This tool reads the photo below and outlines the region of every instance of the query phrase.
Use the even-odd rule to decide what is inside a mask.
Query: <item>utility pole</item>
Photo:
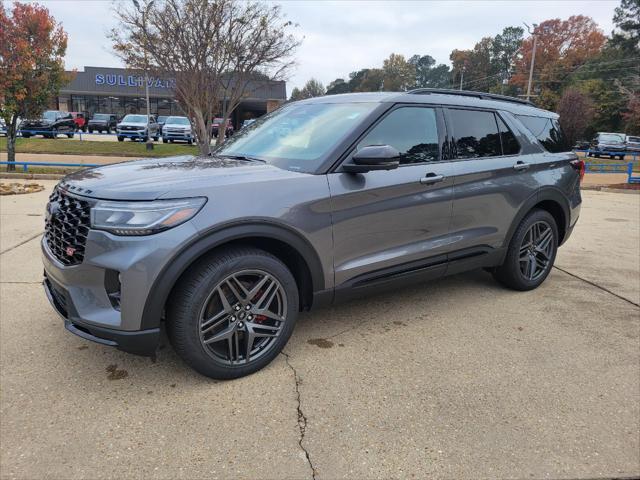
[[[460,84],[459,89],[460,90],[462,90],[463,85],[463,81],[465,69],[464,65],[461,70]]]
[[[146,102],[147,120],[147,129],[146,150],[154,150],[154,145],[151,137],[150,126],[150,109],[149,88],[148,71],[147,48],[146,21],[146,17],[148,10],[152,6],[154,2],[153,0],[147,4],[144,10],[141,10],[138,0],[132,0],[136,8],[142,15],[144,33],[144,44],[145,66],[144,74]]]
[[[529,33],[533,36],[533,45],[532,56],[529,75],[527,90],[526,99],[528,101],[530,100],[532,83],[536,52],[537,44],[537,35],[535,31],[537,24],[533,23],[533,31],[529,25],[523,22],[527,28]]]

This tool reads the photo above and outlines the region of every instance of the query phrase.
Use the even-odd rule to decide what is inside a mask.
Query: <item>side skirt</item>
[[[494,267],[503,263],[506,252],[506,248],[495,249],[491,247],[485,246],[450,253],[427,259],[391,267],[361,275],[342,284],[335,288],[333,298],[333,304],[378,293],[391,291],[406,286],[423,282],[480,268]],[[329,291],[317,292],[314,298],[314,308],[331,303]],[[316,298],[321,301],[316,304]]]

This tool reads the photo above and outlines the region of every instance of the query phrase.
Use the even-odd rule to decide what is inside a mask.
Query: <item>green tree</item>
[[[588,95],[594,106],[594,113],[592,122],[588,126],[588,134],[590,135],[598,131],[612,131],[614,132],[624,130],[623,113],[627,104],[627,99],[615,88],[611,88],[611,85],[601,79],[590,79],[580,83],[580,90]]]
[[[414,88],[449,88],[451,85],[451,72],[449,66],[442,64],[436,65],[435,59],[429,55],[414,55],[407,61],[415,68],[415,75]]]
[[[384,60],[382,69],[383,75],[383,90],[388,91],[406,91],[414,85],[416,71],[414,66],[406,60],[403,55],[392,53],[388,58]]]
[[[64,57],[67,46],[67,35],[62,28],[49,13],[47,9],[36,4],[24,4],[15,2],[10,16],[6,11],[4,5],[0,2],[0,116],[6,121],[8,134],[7,147],[9,162],[15,162],[15,144],[17,133],[17,118],[38,116],[47,106],[50,100],[56,96],[61,86],[69,82],[71,77],[64,71]],[[15,170],[15,165],[9,165],[8,170]]]
[[[328,85],[326,93],[328,95],[348,93],[351,92],[350,88],[349,83],[342,78],[337,78]]]
[[[620,4],[615,10],[613,21],[617,29],[612,34],[610,42],[613,47],[621,49],[627,53],[632,54],[636,54],[640,53],[640,0],[621,0]]]
[[[302,89],[294,88],[291,95],[290,100],[293,101],[325,95],[325,89],[322,83],[317,80],[312,78],[313,79],[308,80]]]

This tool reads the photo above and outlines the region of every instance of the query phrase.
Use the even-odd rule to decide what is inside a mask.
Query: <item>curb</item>
[[[581,186],[581,190],[586,191],[586,190],[591,191],[595,191],[609,193],[613,193],[636,194],[640,194],[640,190],[627,189],[617,188],[611,188],[606,185],[592,185],[588,186]]]

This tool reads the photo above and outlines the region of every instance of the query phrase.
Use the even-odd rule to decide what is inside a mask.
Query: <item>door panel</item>
[[[438,256],[447,252],[449,243],[449,224],[451,215],[453,186],[451,164],[447,162],[429,164],[407,165],[391,171],[373,171],[363,174],[333,173],[328,175],[332,199],[334,246],[335,284],[339,285],[361,275],[406,263]],[[444,177],[441,181],[425,184],[420,181],[429,174]]]
[[[521,147],[519,154],[460,159],[453,163],[454,187],[454,197],[451,223],[452,251],[487,247],[497,248],[506,247],[506,235],[520,208],[528,199],[537,193],[539,184],[535,175],[542,167],[539,163],[542,153],[537,153],[521,135],[513,134],[513,124],[508,129],[500,117],[494,117],[485,124],[487,132],[500,126],[502,149],[510,153],[517,150],[518,143]],[[446,115],[448,126],[455,138],[469,138],[470,132],[465,131],[464,116],[457,110],[457,120],[452,109]],[[469,130],[478,127],[477,118],[474,124]],[[478,144],[487,141],[488,133]],[[491,112],[482,112],[489,117]],[[462,156],[458,148],[457,154]]]

